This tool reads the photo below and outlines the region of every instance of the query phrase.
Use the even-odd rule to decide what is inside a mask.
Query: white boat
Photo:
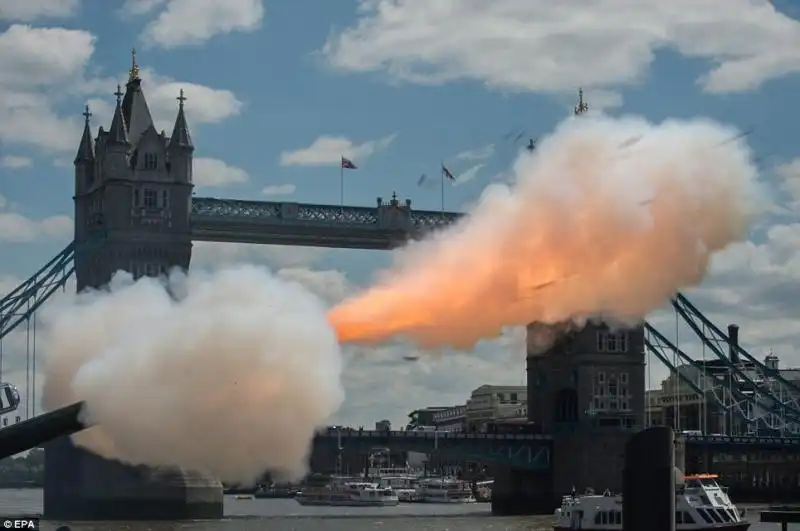
[[[426,478],[419,480],[416,489],[416,500],[425,503],[475,503],[476,500],[468,482],[460,480],[448,478]]]
[[[371,468],[368,470],[369,478],[378,481],[381,486],[391,487],[398,497],[400,502],[413,502],[417,501],[417,492],[416,488],[422,473],[409,468]]]
[[[378,483],[353,481],[351,482],[337,483],[335,482],[327,485],[311,486],[305,488],[296,495],[294,499],[301,505],[308,506],[338,506],[361,507],[373,507],[396,506],[399,502],[398,497],[391,487],[380,486]]]
[[[725,491],[717,482],[717,476],[708,474],[686,476],[682,484],[676,487],[676,531],[746,531],[751,525],[732,502]],[[566,531],[578,529],[586,531],[614,531],[622,529],[622,496],[606,493],[602,495],[589,494],[563,497],[561,508],[556,510],[556,522],[553,527],[554,531]]]

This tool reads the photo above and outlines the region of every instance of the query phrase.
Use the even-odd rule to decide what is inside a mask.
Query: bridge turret
[[[378,197],[377,204],[378,216],[377,214],[378,226],[381,228],[403,233],[404,237],[413,230],[411,218],[410,200],[406,200],[402,206],[398,199],[396,192],[393,192],[390,200],[387,205],[383,202],[382,198]]]

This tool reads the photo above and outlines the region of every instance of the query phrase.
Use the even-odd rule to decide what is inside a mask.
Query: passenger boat
[[[300,505],[309,506],[332,506],[371,507],[396,506],[399,502],[398,498],[391,487],[384,487],[372,482],[354,482],[335,483],[319,486],[308,486],[296,494],[294,498]]]
[[[367,474],[370,479],[378,481],[381,486],[391,487],[398,497],[399,501],[402,503],[416,502],[418,498],[416,488],[421,475],[420,473],[408,467],[403,468],[372,468],[368,469]]]
[[[424,503],[475,503],[476,500],[468,482],[460,480],[448,478],[427,478],[425,479],[420,479],[416,488],[416,495],[417,501]]]
[[[676,486],[676,531],[746,531],[751,525],[744,516],[730,500],[724,488],[718,484],[716,475],[708,474],[684,476],[682,484]],[[586,531],[614,531],[622,529],[622,496],[608,493],[601,495],[590,494],[563,497],[561,508],[556,510],[556,522],[553,527],[554,531],[568,531],[578,529]]]

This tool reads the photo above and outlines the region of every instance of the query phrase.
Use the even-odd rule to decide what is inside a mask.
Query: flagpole
[[[340,205],[343,210],[344,204],[344,159],[342,155],[340,162]]]
[[[444,210],[444,190],[445,172],[445,168],[443,164],[443,161],[441,161],[441,211],[443,214]]]

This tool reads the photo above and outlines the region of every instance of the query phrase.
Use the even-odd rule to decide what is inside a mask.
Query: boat
[[[396,506],[400,500],[391,487],[386,487],[374,482],[354,481],[339,483],[335,482],[325,485],[310,485],[296,494],[294,498],[301,506],[338,506],[361,507],[373,507]]]
[[[713,474],[685,475],[682,483],[676,486],[676,531],[746,531],[751,525],[745,518],[745,513],[736,508],[728,496],[725,488],[721,487],[717,481],[718,476]],[[603,495],[589,494],[564,496],[560,509],[556,509],[556,521],[553,527],[554,531],[567,531],[577,529],[588,531],[616,531],[622,529],[622,496],[606,491]]]
[[[392,488],[401,503],[408,503],[417,501],[417,483],[423,474],[407,466],[402,468],[396,468],[388,467],[384,468],[378,467],[369,468],[366,473],[366,477],[371,480],[377,481],[381,486]]]
[[[451,478],[425,478],[419,480],[416,489],[416,501],[423,503],[475,503],[476,499],[468,482]]]

